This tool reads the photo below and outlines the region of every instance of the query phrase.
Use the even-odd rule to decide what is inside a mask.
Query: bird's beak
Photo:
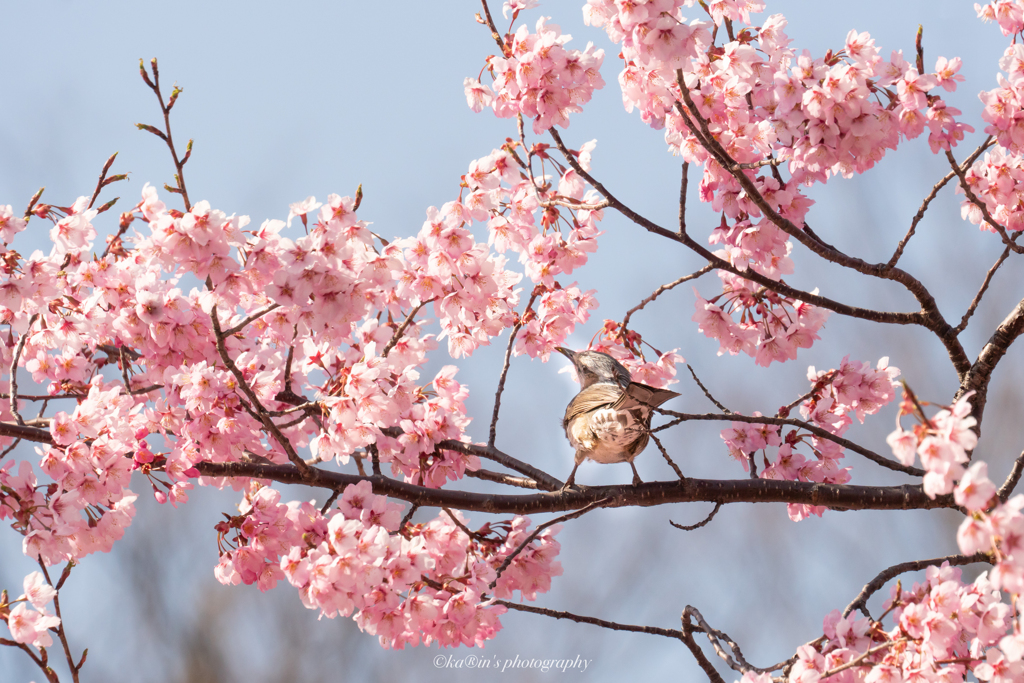
[[[569,360],[574,362],[575,352],[567,348],[563,347],[556,347],[556,350],[566,356]]]

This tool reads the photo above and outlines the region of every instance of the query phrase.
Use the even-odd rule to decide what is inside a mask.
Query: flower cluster
[[[922,406],[909,390],[905,390],[897,420],[897,429],[886,438],[896,457],[905,465],[912,465],[917,454],[926,473],[923,483],[925,492],[931,497],[952,492],[955,482],[961,479],[965,471],[964,466],[969,460],[968,454],[977,444],[977,434],[971,429],[977,422],[971,415],[970,399],[973,392],[964,393],[953,405],[944,408],[930,418],[925,415]],[[899,419],[905,415],[914,415],[918,422],[911,430],[904,430]]]
[[[456,444],[468,441],[467,390],[450,365],[421,380],[420,369],[438,341],[415,315],[431,304],[452,357],[467,355],[510,326],[521,326],[520,350],[543,356],[560,343],[596,304],[591,293],[553,279],[581,265],[595,248],[601,214],[573,171],[562,167],[557,185],[522,168],[510,150],[499,150],[473,164],[463,180],[470,196],[431,210],[418,236],[387,242],[372,233],[356,213],[358,200],[331,195],[324,204],[312,197],[292,205],[288,221],[299,217],[305,230],[295,237],[285,221],[271,220],[252,230],[245,216],[229,216],[200,201],[187,212],[169,210],[152,187],[145,186],[140,203],[120,217],[121,231],[104,254],[88,261],[97,213],[83,197],[66,210],[43,206],[35,214],[54,220],[51,254],[4,252],[0,315],[19,340],[0,346],[0,363],[26,372],[47,391],[44,398],[77,400],[75,409],[48,418],[52,442],[35,459],[7,458],[0,467],[0,519],[10,519],[24,538],[25,553],[50,564],[108,550],[131,523],[136,495],[129,487],[134,470],[146,476],[158,502],[185,503],[194,482],[239,488],[245,495],[235,543],[217,570],[225,580],[271,585],[284,576],[301,588],[304,601],[329,613],[358,611],[361,624],[392,647],[408,643],[478,644],[495,633],[501,608],[486,602],[484,594],[508,598],[516,589],[531,598],[560,573],[554,531],[549,529],[516,557],[490,591],[497,569],[528,535],[526,520],[519,518],[468,536],[448,517],[398,531],[397,507],[361,488],[350,488],[338,510],[324,515],[307,503],[280,503],[278,493],[243,478],[201,478],[196,466],[204,462],[288,463],[307,447],[314,461],[377,461],[410,483],[437,488],[479,466],[478,458]],[[515,251],[535,284],[534,306],[518,314],[520,273],[508,270],[498,249]],[[317,581],[296,578],[331,563],[332,582],[343,568],[354,578],[344,589],[360,597],[357,605]],[[0,238],[9,239],[27,224],[7,206],[0,210]],[[0,419],[17,424],[28,402],[0,400]],[[470,230],[472,221],[489,223],[490,245],[476,242]],[[17,628],[27,633],[29,614],[17,607]],[[182,289],[186,277],[205,281],[205,288]],[[576,153],[588,165],[592,143]],[[359,540],[352,555],[343,534]]]
[[[582,291],[575,282],[564,286],[556,278],[584,265],[597,248],[598,224],[604,215],[593,191],[586,192],[583,181],[575,171],[560,164],[548,153],[548,145],[538,144],[525,151],[530,160],[524,162],[517,153],[523,144],[509,144],[471,163],[462,185],[470,194],[446,205],[440,214],[460,216],[459,235],[468,235],[471,221],[487,222],[488,242],[499,254],[516,253],[527,277],[535,284],[529,306],[521,315],[512,311],[511,306],[493,297],[475,307],[488,315],[503,315],[502,323],[509,326],[514,319],[520,326],[514,349],[515,353],[545,358],[572,333],[576,325],[587,321],[590,310],[598,305],[592,291]],[[474,335],[485,338],[500,332],[501,326],[488,326],[479,318],[474,325],[468,325],[460,332],[445,331],[451,348],[453,335],[471,345]],[[442,237],[437,243],[427,244],[422,232],[414,250],[433,257],[454,238],[451,233],[430,228]],[[575,153],[582,168],[588,169],[595,144],[592,140]],[[551,175],[532,172],[534,158],[558,171],[558,183]]]
[[[528,601],[549,589],[552,577],[562,574],[560,564],[554,560],[560,546],[554,539],[558,526],[547,529],[517,555],[498,578],[497,569],[529,536],[529,521],[521,516],[502,524],[491,523],[479,531],[467,533],[463,516],[458,512],[453,520],[446,512],[426,524],[402,524],[401,506],[373,493],[368,481],[346,487],[335,509],[323,514],[309,502],[282,504],[276,489],[254,487],[240,508],[239,515],[218,526],[223,544],[235,547],[223,551],[216,573],[220,582],[254,584],[265,592],[284,577],[297,588],[304,605],[329,617],[353,615],[362,630],[377,635],[383,647],[396,648],[437,642],[442,646],[481,645],[502,627],[498,618],[506,609],[493,603],[493,598],[510,598],[516,590]]]
[[[783,434],[779,425],[760,423],[733,422],[731,427],[720,432],[730,454],[748,470],[753,461],[754,453],[763,451],[764,466],[760,474],[761,478],[839,484],[849,482],[849,468],[840,467],[839,462],[844,456],[844,448],[830,439],[795,428]],[[867,363],[853,361],[844,358],[839,368],[827,371],[816,371],[814,367],[808,369],[808,378],[812,384],[811,395],[800,404],[801,418],[835,436],[842,436],[852,423],[852,413],[862,424],[866,415],[875,413],[895,397],[894,386],[899,370],[888,365],[888,358],[881,358],[874,369]],[[821,516],[825,507],[789,504],[790,519],[798,521],[812,514]],[[809,446],[813,459],[797,451],[800,445]],[[775,458],[769,461],[768,448],[777,449]],[[788,417],[788,408],[780,410],[780,417]]]
[[[679,381],[675,379],[677,363],[685,363],[685,359],[677,353],[678,349],[666,352],[661,352],[652,348],[657,360],[648,360],[642,352],[640,346],[644,343],[640,334],[635,331],[622,328],[618,322],[606,319],[602,327],[589,346],[590,349],[608,354],[624,365],[629,371],[633,380],[656,388],[666,388]]]
[[[824,625],[824,638],[822,644],[801,646],[787,680],[794,682],[824,679],[841,683],[881,683],[885,681],[926,681],[961,682],[970,671],[980,680],[1002,683],[1019,680],[1024,674],[1024,640],[1011,629],[1014,621],[1010,606],[1002,602],[998,589],[984,573],[972,584],[962,583],[960,570],[945,563],[940,567],[927,568],[925,583],[916,583],[908,591],[893,585],[890,599],[883,606],[886,615],[877,620],[844,616],[837,610],[827,615]],[[887,630],[882,622],[887,616],[893,625]],[[743,681],[757,682],[756,676]]]
[[[1018,231],[1024,229],[1024,210],[1020,198],[1024,185],[1024,166],[1021,156],[1024,151],[1024,114],[1021,107],[1024,102],[1024,46],[1016,44],[1007,47],[999,64],[1006,75],[998,74],[999,86],[991,91],[983,91],[979,96],[984,106],[982,117],[987,123],[985,132],[995,137],[998,144],[970,167],[966,173],[966,182],[972,193],[983,206],[976,204],[974,199],[969,197],[963,201],[961,210],[964,218],[986,230],[996,232],[986,220],[982,207],[999,224],[1008,230]],[[964,192],[958,185],[957,192]]]
[[[996,21],[1005,37],[1018,34],[1024,29],[1024,5],[1018,0],[995,0],[985,5],[975,3],[974,7],[977,13],[978,17],[986,21]]]
[[[703,5],[712,22],[685,19],[680,6],[694,4],[689,0],[654,0],[623,3],[610,0],[588,0],[584,12],[587,23],[604,28],[613,41],[622,45],[623,70],[619,78],[626,110],[639,109],[642,119],[654,128],[664,128],[669,149],[703,168],[699,197],[722,214],[721,226],[711,235],[711,243],[721,245],[717,254],[741,272],[749,268],[776,281],[792,271],[788,237],[780,221],[788,221],[787,231],[802,229],[811,200],[799,189],[837,174],[849,177],[869,169],[903,138],[917,138],[927,126],[933,152],[955,145],[970,128],[954,120],[959,113],[932,93],[936,88],[955,89],[960,61],[940,58],[933,73],[922,73],[898,52],[885,61],[868,33],[849,32],[844,49],[815,59],[805,51],[798,56],[789,46],[783,15],[773,15],[759,26],[750,24],[750,14],[764,10],[761,0],[724,0]],[[794,358],[797,349],[811,345],[824,314],[813,314],[811,324],[799,325],[794,317],[772,310],[777,302],[744,301],[759,289],[738,276],[722,273],[724,296],[731,306],[721,308],[698,296],[696,320],[705,334],[720,341],[722,351],[751,353],[762,364]],[[758,167],[788,162],[789,180],[759,171]],[[725,20],[745,27],[729,25],[730,41],[720,47],[713,42]],[[791,300],[789,306],[811,307]]]
[[[819,338],[818,333],[828,316],[828,311],[759,286],[749,280],[725,271],[717,271],[723,285],[723,293],[706,300],[694,289],[696,311],[692,318],[705,336],[720,341],[719,356],[726,352],[735,355],[742,352],[754,358],[757,364],[766,367],[773,362],[782,362],[795,359],[798,348],[808,348]]]
[[[533,120],[533,131],[539,134],[556,125],[567,128],[570,114],[582,111],[581,105],[590,101],[594,90],[605,86],[599,71],[604,55],[603,50],[595,50],[590,43],[583,52],[563,47],[572,37],[563,34],[557,25],[547,24],[548,18],[542,17],[537,21],[535,33],[521,25],[504,49],[504,55],[488,57],[486,68],[493,78],[493,85],[489,87],[478,80],[467,78],[464,84],[467,100],[471,108],[478,112],[489,105],[498,117],[507,118],[520,114]]]
[[[17,643],[32,645],[39,648],[52,646],[52,638],[49,633],[49,629],[55,628],[61,624],[60,618],[47,612],[47,605],[56,597],[56,590],[46,582],[42,573],[37,571],[25,576],[23,583],[24,593],[16,600],[13,608],[5,601],[0,603],[0,617],[7,625],[13,640]]]
[[[15,472],[15,460],[8,460],[0,469],[0,519],[10,518],[15,528],[23,534],[24,554],[34,558],[40,557],[48,564],[78,559],[97,551],[107,552],[123,535],[135,512],[133,503],[137,496],[128,488],[133,460],[125,455],[137,447],[131,424],[137,417],[132,398],[124,395],[119,385],[105,385],[101,377],[93,377],[87,393],[72,414],[58,413],[51,423],[54,446],[36,451],[40,454],[39,467],[54,483],[40,483],[30,463],[22,459]]]
[[[1024,555],[1020,539],[1024,537],[1024,494],[1002,503],[993,484],[987,477],[987,464],[978,461],[964,473],[954,492],[955,500],[971,514],[961,525],[957,535],[960,550],[966,554],[987,553],[995,566],[968,585],[962,581],[960,569],[946,563],[926,568],[925,581],[903,591],[900,582],[893,586],[880,619],[860,618],[834,611],[824,619],[823,639],[799,648],[787,681],[803,683],[827,678],[842,683],[882,683],[887,681],[962,682],[971,674],[978,680],[995,683],[1008,683],[1024,679],[1024,635],[1019,626],[1020,595],[1024,594]],[[750,672],[744,675],[741,683],[769,683],[771,676]],[[1004,602],[1001,590],[1011,594],[1011,603]],[[890,618],[891,628],[882,623]]]
[[[897,681],[964,681],[969,672],[982,682],[1005,683],[1024,679],[1024,636],[1017,622],[1024,586],[1024,552],[1021,545],[1024,528],[1024,494],[1001,502],[994,484],[988,479],[986,463],[976,462],[965,472],[954,490],[955,501],[971,514],[961,525],[957,535],[959,547],[966,554],[984,553],[990,556],[995,567],[969,584],[962,582],[960,569],[945,564],[926,568],[925,583],[915,583],[910,590],[902,590],[899,583],[892,587],[890,599],[883,605],[884,615],[876,620],[843,615],[837,610],[825,617],[823,638],[819,643],[802,646],[787,680],[802,682],[826,677],[841,683]],[[752,672],[742,679],[744,683],[760,683],[767,680]],[[1010,593],[1013,602],[1006,604],[1000,591]],[[893,625],[887,629],[882,622],[889,617]],[[952,424],[951,415],[945,416],[947,426]]]

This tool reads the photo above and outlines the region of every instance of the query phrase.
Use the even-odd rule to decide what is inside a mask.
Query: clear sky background
[[[159,122],[157,103],[138,75],[138,58],[158,57],[166,93],[174,82],[185,88],[171,118],[176,141],[196,140],[186,179],[191,198],[253,219],[286,218],[289,204],[311,195],[366,193],[359,215],[385,238],[418,232],[428,207],[452,200],[467,166],[516,134],[514,122],[467,109],[462,78],[477,75],[495,45],[474,19],[478,2],[253,2],[98,3],[41,1],[4,6],[5,48],[0,63],[0,202],[21,209],[41,185],[45,201],[64,206],[91,192],[105,158],[120,151],[112,171],[132,176],[103,197],[121,196],[121,211],[136,203],[146,181],[161,187],[174,172],[165,145],[133,124]],[[710,511],[710,505],[597,511],[569,524],[560,535],[564,574],[538,604],[621,622],[678,628],[680,611],[689,603],[739,641],[750,661],[762,665],[788,658],[797,646],[819,635],[824,614],[846,605],[875,573],[894,563],[955,552],[955,516],[942,513],[834,513],[793,525],[782,506],[728,505],[710,525],[692,533],[671,530],[667,520],[693,524]],[[61,598],[72,646],[90,648],[85,680],[134,681],[480,680],[482,672],[434,669],[435,648],[388,652],[346,619],[318,621],[286,583],[266,596],[251,587],[222,587],[212,577],[217,558],[213,524],[237,502],[231,493],[201,490],[179,511],[157,506],[140,480],[137,522],[110,555],[89,557],[74,573]],[[683,286],[633,320],[658,349],[678,348],[717,397],[737,412],[773,412],[807,390],[806,367],[835,368],[844,355],[873,362],[887,354],[920,395],[942,402],[952,397],[957,381],[937,342],[921,332],[830,319],[818,344],[787,365],[761,369],[748,357],[716,357],[718,344],[695,331],[692,289]],[[768,13],[785,13],[794,45],[817,56],[842,46],[849,29],[868,30],[883,49],[912,53],[915,30],[923,22],[926,67],[938,56],[962,56],[967,82],[947,100],[980,130],[978,91],[994,87],[998,59],[1007,43],[996,27],[976,20],[972,2],[823,2],[769,0]],[[662,135],[622,109],[616,51],[602,31],[582,25],[581,0],[547,2],[520,19],[551,15],[581,50],[589,40],[608,50],[602,75],[608,84],[562,136],[572,148],[596,137],[593,171],[618,197],[663,226],[675,224],[680,161],[667,152]],[[869,177],[815,187],[809,221],[824,238],[871,261],[887,259],[931,186],[948,171],[921,137],[887,158]],[[684,647],[662,637],[619,634],[531,615],[503,616],[504,630],[483,652],[460,649],[443,654],[594,660],[580,680],[617,681],[626,675],[694,681],[700,674]],[[605,318],[617,318],[659,286],[701,266],[699,259],[609,213],[597,255],[572,277],[597,292],[601,307],[570,344],[584,347]],[[560,477],[568,475],[572,453],[558,427],[564,405],[576,391],[559,358],[546,365],[523,357],[513,362],[497,446]],[[1000,250],[996,239],[959,220],[959,199],[946,189],[902,262],[931,288],[947,316],[958,318]],[[857,305],[913,311],[913,300],[899,287],[838,277],[798,247],[793,283]],[[992,388],[986,438],[978,452],[1001,477],[1022,445],[1003,406],[1019,405],[1020,370],[1007,372]],[[667,445],[688,476],[742,478],[713,428],[687,426],[675,430]],[[484,439],[503,349],[495,346],[458,365],[472,392],[473,438]],[[963,339],[974,356],[992,329],[1020,297],[1020,269],[1010,263]],[[16,595],[32,563],[20,555],[20,536],[0,529],[0,585]],[[890,409],[849,434],[881,452],[895,412]],[[40,680],[23,653],[0,647],[2,680]],[[626,466],[590,466],[580,470],[581,484],[628,482]],[[688,223],[693,234],[708,233],[718,220],[698,201],[692,179]],[[681,370],[676,409],[697,412],[711,408]],[[854,483],[905,483],[852,456]],[[637,461],[645,481],[672,477],[654,449]],[[35,220],[17,249],[47,248],[44,226]],[[506,672],[509,681],[551,680],[562,673]],[[718,290],[710,276],[696,285],[706,296]],[[116,210],[97,222],[107,232],[116,224]],[[288,494],[307,499],[317,493],[295,489]]]

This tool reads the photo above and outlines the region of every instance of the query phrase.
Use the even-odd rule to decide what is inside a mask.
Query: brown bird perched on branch
[[[657,389],[631,380],[630,372],[619,362],[605,353],[587,350],[576,352],[559,346],[559,351],[573,362],[582,389],[568,404],[563,421],[563,427],[570,443],[576,450],[575,465],[563,489],[572,487],[579,464],[586,458],[602,463],[628,462],[633,470],[633,485],[642,483],[632,460],[648,445],[653,409],[680,394],[664,389]]]

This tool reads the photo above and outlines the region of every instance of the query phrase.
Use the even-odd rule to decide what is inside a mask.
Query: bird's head
[[[631,381],[630,373],[622,364],[609,355],[602,352],[587,350],[575,351],[560,346],[556,350],[563,354],[573,362],[582,389],[596,383],[613,383],[625,388]]]

